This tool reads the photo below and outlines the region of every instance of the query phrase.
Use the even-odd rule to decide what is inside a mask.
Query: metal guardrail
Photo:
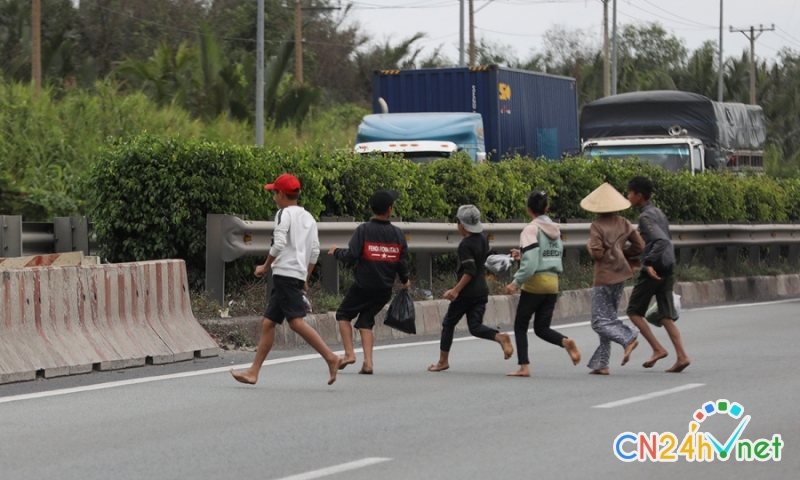
[[[670,226],[674,244],[682,262],[693,256],[696,249],[704,249],[706,259],[716,258],[716,248],[727,247],[729,261],[738,261],[738,248],[749,247],[750,261],[760,261],[760,247],[789,246],[790,261],[797,262],[800,245],[800,224],[766,224],[762,225],[736,224],[708,224],[686,225],[680,224]],[[246,256],[267,256],[275,223],[270,221],[246,221],[236,216],[222,215],[207,215],[206,290],[209,297],[223,303],[225,263]],[[455,252],[462,237],[453,223],[412,223],[392,222],[405,233],[410,252],[415,254],[417,282],[432,283],[431,256],[438,253]],[[338,262],[326,253],[332,245],[346,246],[359,222],[319,222],[318,227],[321,248],[322,282],[325,292],[339,293]],[[484,230],[489,237],[491,249],[502,252],[519,246],[519,236],[526,223],[485,223]],[[560,224],[567,262],[574,261],[579,251],[585,249],[589,238],[589,223]],[[770,260],[776,264],[780,257],[780,248],[771,248]]]
[[[82,251],[86,256],[97,253],[98,247],[95,241],[91,223],[84,217],[56,217],[52,223],[44,222],[22,222],[22,216],[0,216],[0,257],[19,257],[25,255],[34,255]]]

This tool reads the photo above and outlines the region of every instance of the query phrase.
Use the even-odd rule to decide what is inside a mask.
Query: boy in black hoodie
[[[391,298],[395,276],[399,277],[404,289],[410,286],[407,258],[407,244],[403,232],[397,227],[392,225],[389,220],[393,213],[393,204],[399,196],[397,191],[378,190],[370,197],[369,204],[374,216],[370,221],[362,224],[357,228],[350,241],[348,248],[339,248],[334,244],[328,252],[341,262],[356,262],[355,281],[337,310],[336,315],[345,351],[345,355],[339,368],[342,369],[356,361],[353,343],[353,332],[350,322],[358,316],[355,326],[361,335],[364,356],[364,360],[360,374],[373,374],[373,351],[374,339],[372,331],[375,323],[375,315],[381,311]]]

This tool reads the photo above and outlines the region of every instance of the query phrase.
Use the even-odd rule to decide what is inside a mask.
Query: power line
[[[648,0],[644,0],[645,2],[662,11],[670,15],[685,21],[696,24],[696,25],[704,27],[712,28],[716,29],[718,27],[704,24],[700,23],[688,18],[682,17],[667,10]]]
[[[545,34],[522,34],[509,32],[505,32],[487,29],[482,27],[475,27],[479,30],[492,33],[504,35],[524,37],[543,37]]]
[[[694,23],[695,24],[683,22],[676,20],[668,18],[653,12],[640,7],[632,3],[628,4],[637,9],[661,19],[670,22],[676,23],[687,26],[692,27],[696,29],[713,29],[715,30],[719,27],[714,27],[706,25]]]

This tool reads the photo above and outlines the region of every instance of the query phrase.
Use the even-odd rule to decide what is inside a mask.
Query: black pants
[[[562,342],[566,337],[560,333],[550,328],[553,313],[559,294],[535,294],[522,291],[515,319],[514,327],[519,365],[526,365],[530,363],[528,355],[528,341],[527,332],[531,317],[535,315],[533,326],[535,334],[541,339],[558,346],[562,346]]]
[[[451,302],[442,323],[442,333],[440,347],[442,351],[449,352],[453,341],[454,329],[464,315],[466,315],[468,324],[469,331],[473,336],[489,340],[494,340],[498,331],[483,324],[483,317],[485,313],[488,300],[488,296],[470,297],[464,297],[458,296],[455,301]]]

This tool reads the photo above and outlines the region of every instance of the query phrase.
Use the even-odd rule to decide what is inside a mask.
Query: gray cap
[[[463,226],[465,230],[471,233],[480,233],[484,230],[480,220],[481,216],[479,209],[473,205],[463,205],[458,208],[457,217],[459,223]]]

